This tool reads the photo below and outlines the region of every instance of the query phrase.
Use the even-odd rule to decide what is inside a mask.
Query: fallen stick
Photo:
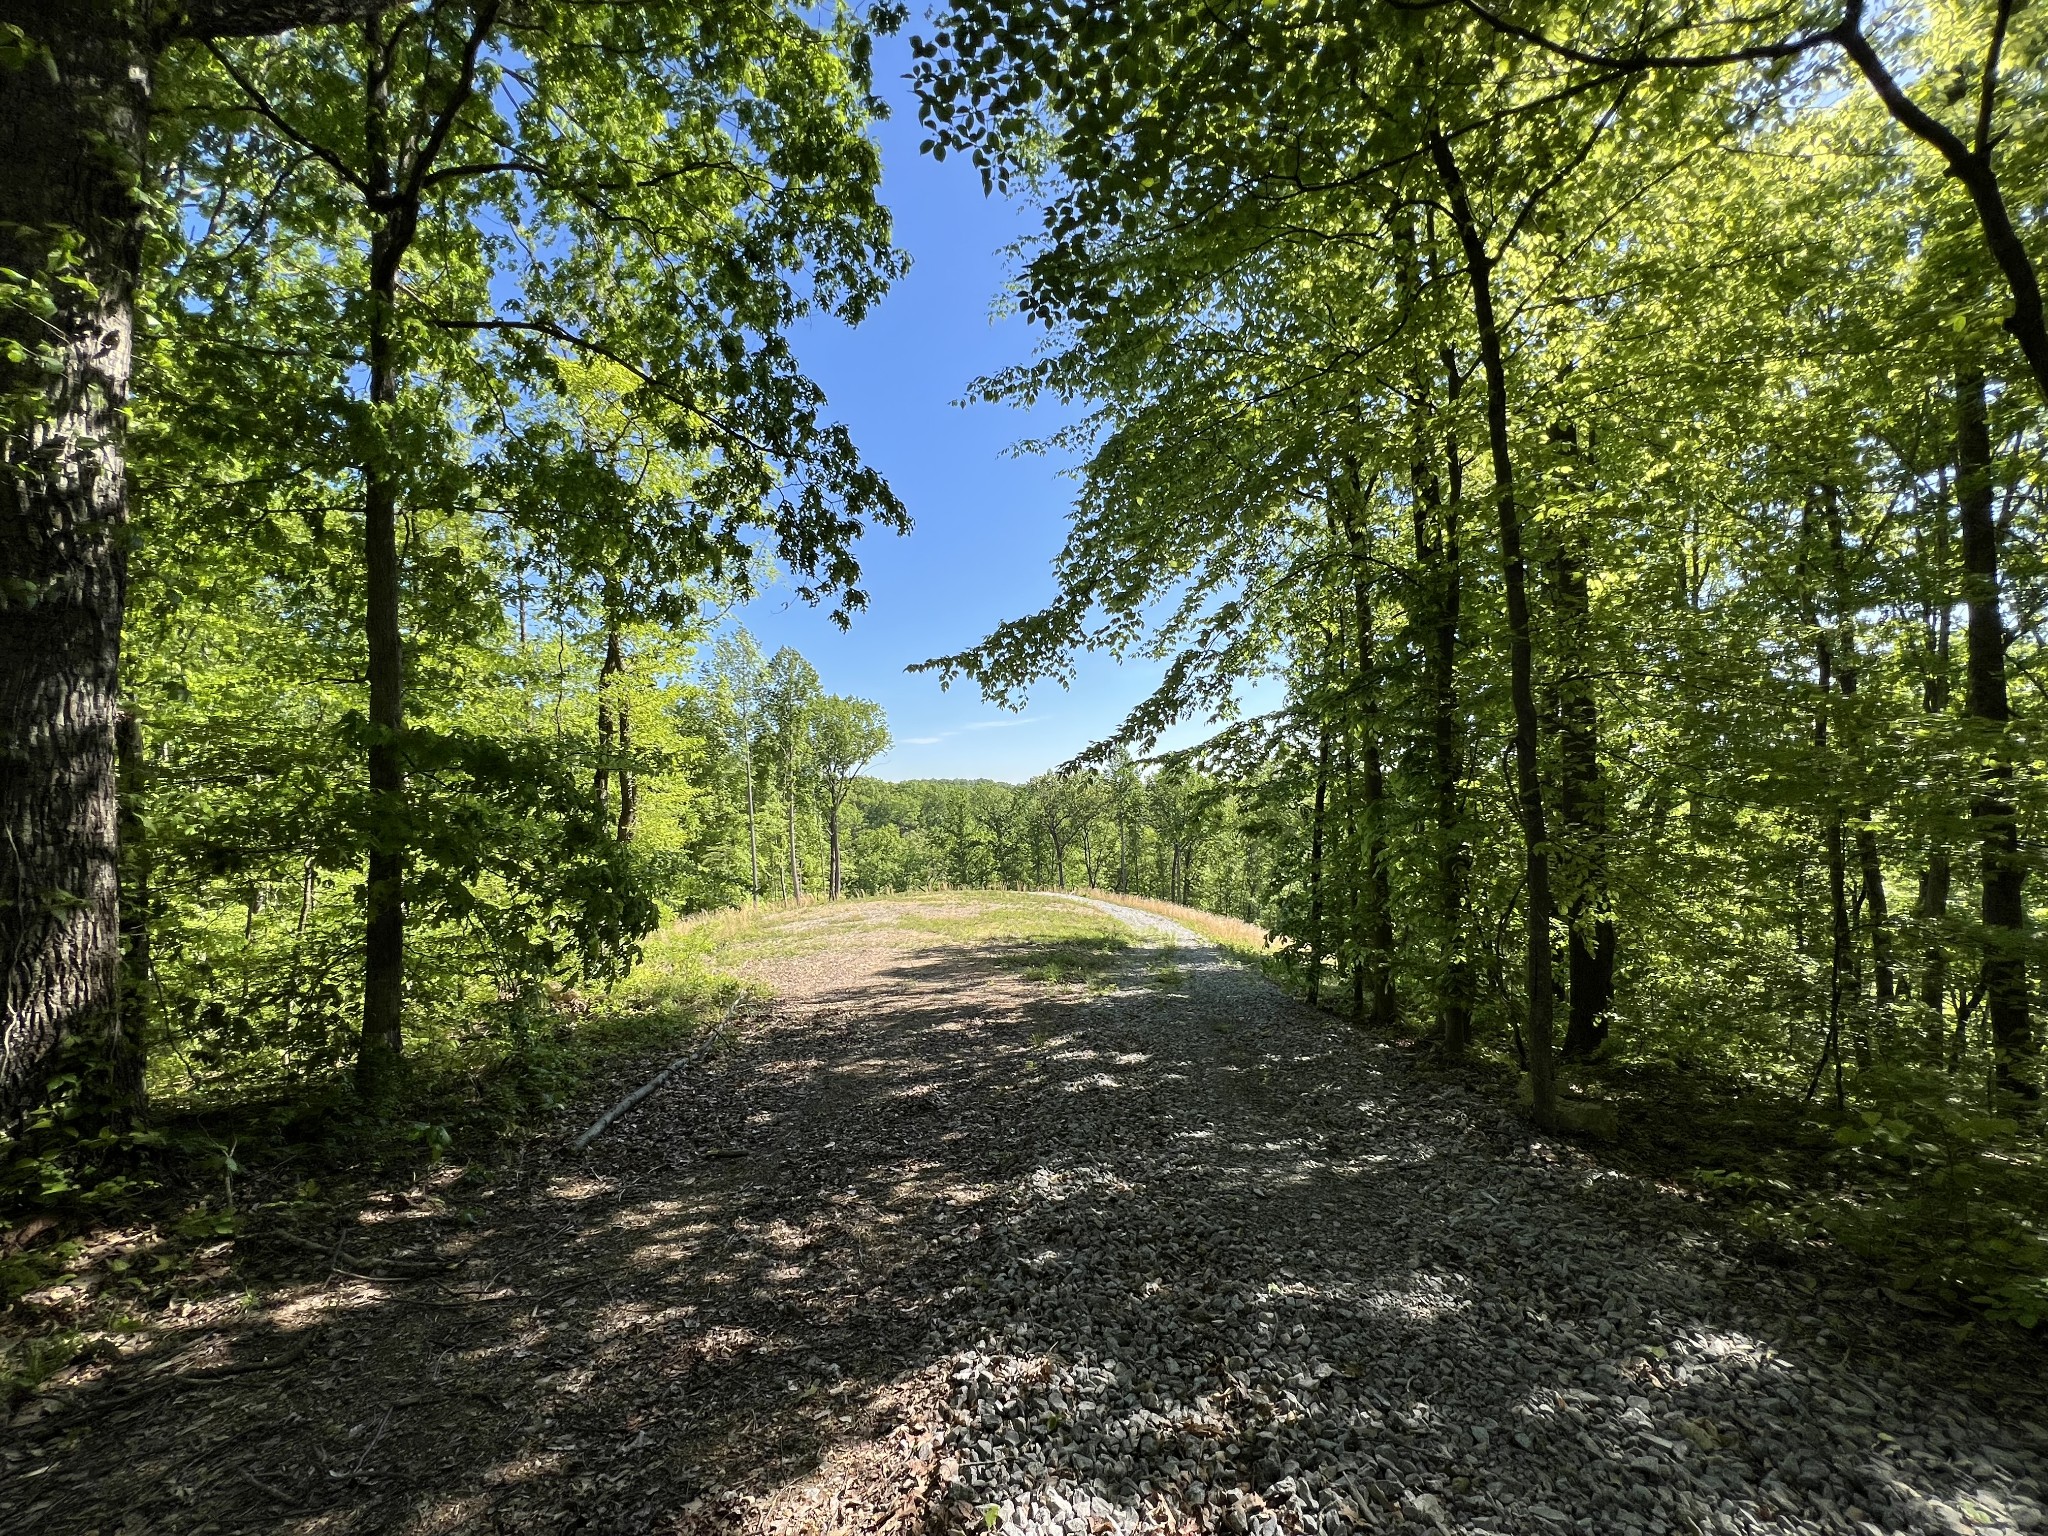
[[[708,1032],[706,1038],[691,1050],[668,1064],[652,1078],[616,1103],[569,1145],[570,1152],[581,1153],[598,1136],[622,1116],[638,1105],[679,1070],[702,1059],[719,1043],[738,1008],[740,1000],[736,999],[717,1028]]]
[[[245,1375],[281,1369],[302,1359],[308,1351],[308,1341],[302,1340],[266,1360],[230,1364],[207,1371],[169,1374],[156,1379],[119,1388],[101,1387],[68,1407],[47,1413],[23,1426],[25,1432],[36,1433],[62,1428],[160,1394],[204,1386]]]
[[[571,1151],[580,1153],[599,1135],[619,1118],[644,1100],[681,1068],[689,1063],[697,1053],[693,1053],[670,1063],[652,1078],[612,1106],[592,1125],[571,1143]]]

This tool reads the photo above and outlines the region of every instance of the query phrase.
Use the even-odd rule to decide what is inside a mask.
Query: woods
[[[1580,0],[781,0],[0,0],[0,1526],[46,1531],[1345,1533],[2020,1533],[2044,1527],[2048,1025],[2048,310],[2048,13],[2015,0],[1808,0],[1760,11]]]
[[[1020,257],[1018,302],[1044,336],[1038,357],[980,382],[987,400],[1058,400],[1083,413],[1084,483],[1052,603],[927,666],[1012,702],[1090,647],[1164,663],[1165,681],[1100,751],[1148,751],[1165,725],[1218,707],[1246,675],[1284,675],[1285,703],[1232,724],[1195,758],[1258,819],[1273,882],[1261,914],[1291,945],[1311,997],[1343,978],[1355,1016],[1511,1057],[1543,1122],[1572,1121],[1569,1097],[1662,1062],[1834,1106],[1851,1150],[1881,1123],[1908,1182],[1970,1143],[1993,1165],[2038,1163],[2038,1000],[2048,989],[2032,873],[2042,814],[2037,736],[2043,378],[2035,360],[2041,24],[2006,5],[1738,19],[1535,5],[1103,9],[1033,1],[952,6],[913,46],[928,144],[1042,210],[1042,230]],[[1996,1241],[1960,1234],[1933,1197],[1909,1206],[1983,1261],[1961,1283],[2034,1317],[2041,1257],[2025,1197],[2010,1190]]]
[[[813,312],[856,321],[902,268],[879,203],[865,20],[810,21],[781,6],[504,7],[485,4],[232,9],[142,36],[85,7],[9,21],[10,190],[7,310],[10,380],[7,807],[17,871],[10,885],[4,1119],[15,1125],[60,1071],[119,1121],[139,1110],[144,1043],[284,1058],[300,1074],[347,1057],[368,1097],[388,1092],[416,1021],[455,1009],[477,975],[513,999],[550,977],[616,975],[679,882],[690,828],[686,737],[671,706],[705,607],[742,597],[774,566],[844,618],[864,602],[852,546],[865,529],[904,530],[909,518],[791,357],[785,333]],[[88,115],[119,113],[124,160],[77,146],[109,142]],[[94,49],[126,49],[116,85],[101,85]],[[71,167],[112,178],[96,192]]]
[[[1066,413],[1039,449],[1083,458],[1051,601],[913,669],[1012,706],[1096,654],[1163,678],[1114,733],[1025,783],[873,777],[893,738],[878,703],[828,690],[831,658],[757,644],[734,613],[777,582],[847,626],[869,602],[858,544],[912,520],[796,357],[806,326],[860,323],[909,268],[882,197],[875,45],[908,20],[898,5],[224,2],[154,18],[74,4],[3,13],[0,287],[9,438],[0,473],[0,815],[8,836],[0,1106],[18,1186],[143,1144],[152,1084],[190,1102],[329,1101],[391,1120],[422,1079],[469,1049],[511,1057],[627,975],[665,915],[950,887],[1098,888],[1208,909],[1271,932],[1265,965],[1314,1005],[1521,1078],[1536,1125],[1570,1131],[1622,1092],[1724,1108],[1756,1093],[1821,1135],[1872,1224],[1930,1222],[1935,1288],[2030,1324],[2042,1314],[2040,1063],[2043,623],[2043,21],[2026,6],[1817,7],[1750,18],[1530,1],[1228,7],[959,0],[911,40],[921,150],[1032,212],[1010,291],[1040,350],[971,385],[976,400]]]

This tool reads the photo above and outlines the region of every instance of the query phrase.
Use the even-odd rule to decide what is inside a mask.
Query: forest
[[[2028,1329],[2048,1316],[2039,1038],[2047,1009],[2048,333],[2039,272],[2048,201],[2048,21],[2019,0],[1728,7],[1509,0],[957,0],[934,11],[765,0],[201,0],[159,15],[82,3],[0,10],[0,369],[8,411],[0,490],[0,823],[6,830],[0,1237],[38,1211],[114,1211],[180,1156],[176,1128],[243,1114],[416,1128],[432,1096],[572,1038],[677,918],[900,892],[1017,889],[1127,893],[1251,923],[1270,938],[1241,957],[1311,1004],[1481,1082],[1544,1131],[1600,1139],[1678,1105],[1701,1182],[1890,1265],[1906,1289]],[[1051,601],[911,670],[1015,708],[1103,655],[1164,677],[1115,733],[1024,783],[877,777],[890,723],[793,647],[767,651],[732,616],[777,585],[845,626],[863,622],[862,540],[916,535],[908,508],[797,362],[795,335],[820,319],[858,326],[908,268],[882,194],[876,42],[903,32],[923,149],[1032,213],[1007,294],[1038,350],[967,387],[983,405],[1060,404],[1075,423],[1028,447],[1081,464]]]

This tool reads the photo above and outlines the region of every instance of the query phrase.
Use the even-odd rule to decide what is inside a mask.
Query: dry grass
[[[1142,896],[1092,888],[1077,892],[1090,897],[1146,911],[1178,921],[1231,954],[1256,964],[1271,952],[1271,936],[1257,924],[1183,905]]]

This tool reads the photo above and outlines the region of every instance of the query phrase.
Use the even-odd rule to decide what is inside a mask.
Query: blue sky
[[[814,662],[828,691],[871,697],[885,707],[897,745],[873,770],[883,777],[988,777],[1017,781],[1054,766],[1109,732],[1158,680],[1157,666],[1084,656],[1071,689],[1042,684],[1020,714],[986,705],[971,684],[943,692],[934,676],[905,674],[909,663],[967,648],[999,622],[1040,608],[1054,593],[1050,564],[1062,542],[1075,485],[1061,474],[1067,462],[1007,452],[1016,441],[1053,432],[1071,415],[1054,404],[1027,413],[1006,406],[954,405],[972,379],[1029,357],[1037,337],[1019,318],[991,319],[1009,269],[1002,250],[1036,228],[1032,208],[984,196],[971,165],[921,156],[904,36],[877,47],[877,74],[894,116],[877,127],[885,167],[883,194],[913,269],[858,329],[818,322],[793,336],[796,352],[870,462],[882,470],[916,522],[909,537],[869,537],[859,549],[871,605],[845,634],[783,587],[770,589],[734,614],[768,650],[792,644]],[[1184,726],[1168,744],[1197,740],[1205,730]]]

